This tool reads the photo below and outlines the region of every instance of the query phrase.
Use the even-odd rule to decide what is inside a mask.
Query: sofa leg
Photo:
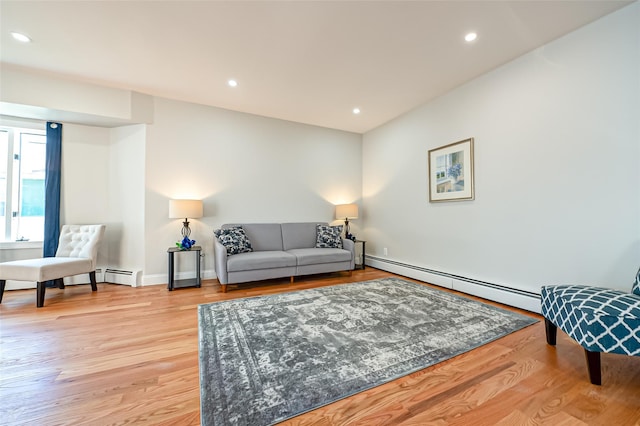
[[[4,292],[6,284],[6,280],[0,280],[0,304],[2,301],[2,299]]]
[[[589,351],[585,348],[585,353],[587,364],[589,376],[591,383],[595,385],[601,385],[601,367],[600,352],[595,352]]]
[[[46,285],[46,282],[37,282],[37,297],[36,304],[37,308],[43,307],[45,298]]]
[[[546,339],[548,344],[554,346],[556,345],[557,337],[557,329],[556,325],[546,318],[545,319],[545,323]]]
[[[227,291],[227,284],[221,284],[222,293],[226,293]]]
[[[59,278],[54,280],[55,285],[60,289],[65,289],[65,286],[63,278]]]
[[[91,288],[93,292],[97,291],[97,286],[96,275],[95,271],[93,271],[89,273],[89,275],[91,284]]]
[[[294,276],[291,276],[290,279],[290,283],[293,284],[294,282]]]

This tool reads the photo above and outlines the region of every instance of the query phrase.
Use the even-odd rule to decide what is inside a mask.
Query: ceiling
[[[632,2],[611,0],[531,1],[216,1],[0,1],[0,62],[63,75],[86,82],[276,118],[359,133],[370,130],[498,66]],[[17,42],[9,35],[12,30],[24,33],[34,40],[28,44]],[[478,34],[477,41],[466,43],[463,36],[472,30]],[[228,87],[227,80],[237,79],[238,87]],[[351,112],[356,106],[362,110],[358,116]]]

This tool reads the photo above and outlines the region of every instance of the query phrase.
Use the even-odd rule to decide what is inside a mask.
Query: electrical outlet
[[[383,254],[384,256],[388,256],[388,250],[385,246],[383,249]]]

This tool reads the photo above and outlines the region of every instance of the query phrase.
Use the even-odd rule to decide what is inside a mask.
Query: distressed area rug
[[[397,278],[386,278],[377,280],[206,304],[198,306],[200,350],[201,419],[202,425],[267,425],[276,423],[424,368],[470,350],[537,322],[535,319]]]

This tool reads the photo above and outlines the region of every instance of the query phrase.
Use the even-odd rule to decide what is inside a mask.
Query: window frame
[[[34,134],[38,136],[44,136],[46,145],[46,123],[42,122],[31,122],[12,119],[5,117],[0,117],[0,131],[6,131],[8,136],[7,159],[6,194],[4,218],[0,220],[4,220],[4,234],[0,236],[0,250],[5,249],[9,249],[38,248],[43,246],[43,241],[34,239],[24,241],[15,239],[19,238],[18,231],[14,236],[12,231],[13,211],[19,212],[20,194],[20,178],[18,174],[20,170],[16,170],[16,166],[21,159],[14,159],[15,153],[16,142],[21,143],[20,138],[21,134]],[[14,208],[17,203],[18,209]]]

